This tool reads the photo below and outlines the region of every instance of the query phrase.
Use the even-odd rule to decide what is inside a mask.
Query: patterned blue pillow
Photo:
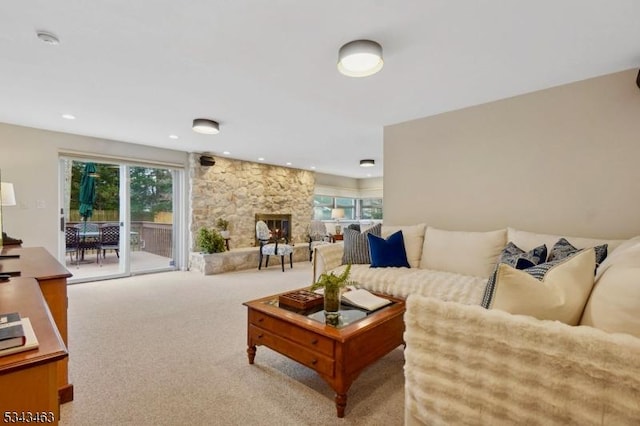
[[[369,233],[377,236],[381,235],[381,225],[380,223],[361,233],[355,230],[349,229],[345,229],[343,238],[344,242],[344,251],[342,260],[342,264],[367,264],[371,263],[369,250],[368,235]]]
[[[582,249],[578,249],[571,244],[564,238],[560,238],[554,245],[549,256],[549,261],[559,260],[574,255]],[[604,245],[595,246],[594,248],[596,259],[596,268],[604,261],[607,256],[608,244],[602,244]]]
[[[405,267],[410,268],[407,258],[402,231],[397,231],[385,239],[372,234],[367,234],[370,252],[371,264],[371,268],[384,267]]]
[[[545,262],[547,255],[547,248],[544,244],[531,250],[526,252],[518,247],[512,242],[509,242],[505,248],[504,248],[499,257],[498,263],[505,263],[518,269],[524,269]]]
[[[509,242],[502,251],[499,257],[498,262],[486,285],[481,305],[488,309],[491,304],[494,295],[496,275],[498,265],[502,263],[507,264],[517,269],[529,271],[529,269],[538,265],[545,261],[547,256],[547,248],[544,244],[526,252],[518,247],[513,242]]]

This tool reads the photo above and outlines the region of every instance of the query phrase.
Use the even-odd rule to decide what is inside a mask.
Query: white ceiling
[[[221,156],[228,149],[231,158],[285,165],[351,177],[383,176],[383,126],[640,66],[640,0],[551,0],[525,1],[493,0],[332,0],[314,1],[292,0],[163,1],[157,0],[25,0],[0,2],[0,122]],[[381,73],[359,80],[343,76],[335,69],[339,46],[361,37],[375,40],[383,46],[385,65]],[[202,117],[220,121],[219,135],[200,135],[191,130],[192,119]],[[55,33],[62,42],[57,46],[46,45],[36,37],[36,29]],[[375,158],[377,167],[364,169],[357,165],[362,158]],[[75,114],[76,120],[61,119],[63,113]]]

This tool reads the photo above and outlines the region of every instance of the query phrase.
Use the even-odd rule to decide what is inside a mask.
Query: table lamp
[[[331,218],[336,220],[337,223],[335,229],[336,229],[336,233],[337,235],[341,234],[341,226],[339,225],[340,219],[344,218],[345,213],[344,209],[340,208],[333,208],[331,212]]]
[[[9,206],[13,206],[17,205],[15,196],[14,187],[12,183],[4,182],[0,182],[0,199],[1,197],[0,206],[2,207]],[[0,213],[0,230],[2,230],[2,235],[0,241],[0,246],[5,245],[11,245],[20,244],[23,242],[21,240],[12,238],[7,236],[7,235],[3,230],[1,216],[1,210]]]

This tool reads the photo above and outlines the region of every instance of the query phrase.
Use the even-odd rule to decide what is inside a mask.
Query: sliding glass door
[[[61,157],[60,162],[60,207],[60,259],[73,275],[69,282],[79,282],[118,277],[134,274],[176,269],[175,231],[176,209],[174,202],[175,181],[179,181],[180,172],[164,167],[143,166],[89,158]]]

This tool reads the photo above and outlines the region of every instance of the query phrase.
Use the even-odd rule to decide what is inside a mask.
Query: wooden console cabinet
[[[27,277],[36,279],[65,346],[68,348],[67,313],[68,302],[67,297],[67,278],[73,275],[47,251],[41,247],[29,247],[7,246],[2,249],[2,254],[10,254],[20,255],[20,258],[0,258],[0,274],[4,273],[19,272],[19,277]],[[57,362],[57,380],[60,403],[65,403],[73,400],[73,385],[68,382],[68,357]],[[5,312],[4,304],[2,303]]]
[[[35,423],[58,424],[60,416],[59,403],[58,366],[67,359],[67,351],[37,281],[33,278],[17,278],[0,284],[0,304],[2,312],[19,312],[21,316],[29,318],[39,344],[39,348],[8,355],[0,356],[0,415],[2,415],[1,423]]]

